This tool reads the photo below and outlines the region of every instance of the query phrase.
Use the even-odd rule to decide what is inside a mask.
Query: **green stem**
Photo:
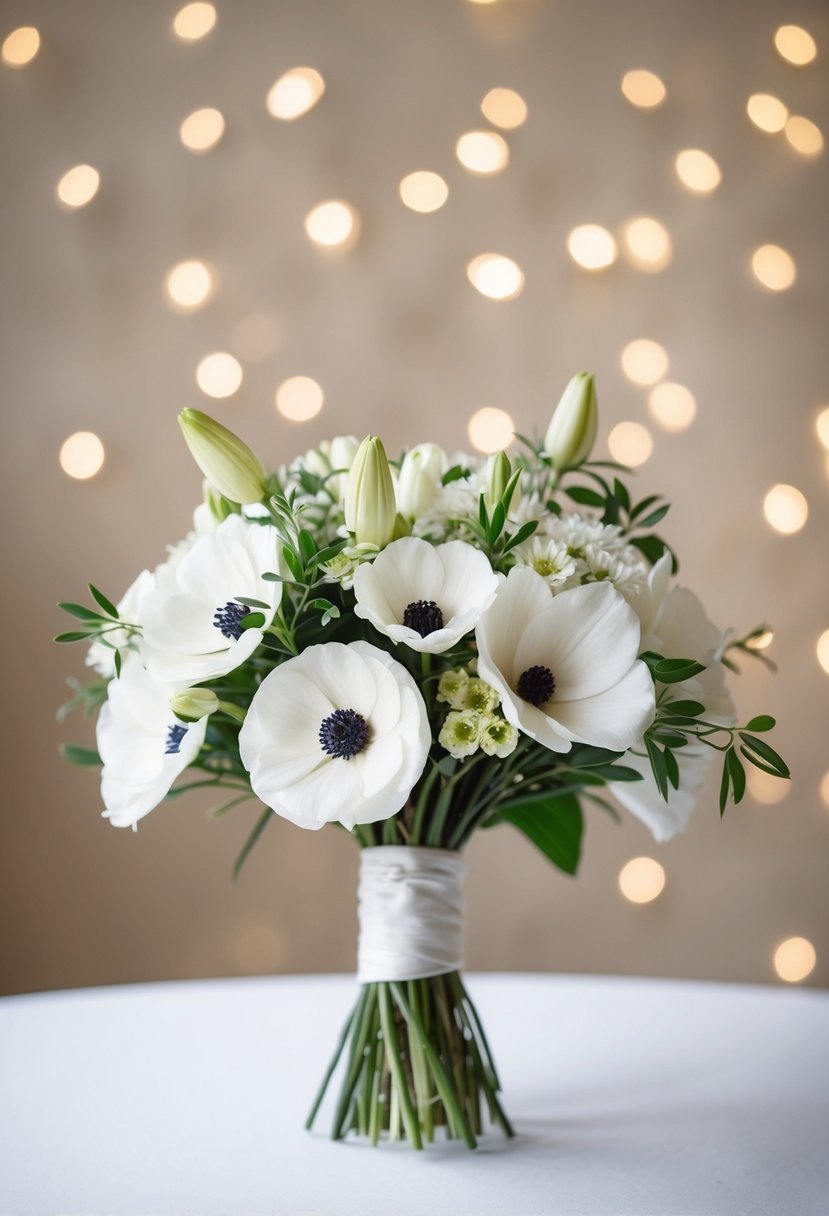
[[[378,990],[381,1024],[386,1045],[386,1052],[400,1107],[407,1136],[414,1149],[419,1150],[423,1147],[418,1123],[412,1106],[406,1077],[401,1063],[400,1048],[395,1025],[390,990],[395,986],[381,981],[377,986]]]

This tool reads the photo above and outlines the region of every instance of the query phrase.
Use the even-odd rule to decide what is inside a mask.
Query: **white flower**
[[[263,581],[261,575],[277,566],[277,532],[270,526],[247,522],[238,515],[231,515],[213,532],[199,538],[173,568],[159,573],[155,589],[142,604],[144,639],[142,653],[152,678],[186,687],[224,675],[246,661],[261,642],[263,632],[271,623],[280,600],[281,584]],[[258,599],[268,604],[267,609],[250,609],[236,602],[239,596]],[[244,628],[244,619],[253,611],[264,618],[258,627]]]
[[[729,726],[736,721],[734,705],[726,686],[726,674],[720,658],[723,635],[710,620],[697,596],[687,588],[679,586],[670,587],[671,558],[666,553],[651,570],[647,581],[633,601],[642,624],[642,648],[660,653],[666,658],[690,658],[706,665],[706,670],[693,678],[670,686],[672,700],[693,699],[704,705],[706,720]],[[642,782],[614,783],[610,787],[618,801],[648,826],[657,841],[665,841],[685,829],[715,753],[705,744],[692,742],[674,753],[678,763],[680,782],[679,790],[669,789],[669,801],[665,802],[656,785],[646,756],[634,753],[625,757],[625,762],[644,774]]]
[[[359,640],[348,645],[334,642],[312,646],[270,672],[256,692],[239,735],[240,756],[250,775],[252,789],[267,806],[300,826],[315,829],[337,820],[347,827],[389,818],[404,806],[425,765],[431,741],[427,711],[420,692],[410,674],[386,652]]]
[[[478,520],[478,506],[481,487],[477,484],[480,479],[474,477],[467,479],[459,479],[439,488],[429,510],[414,521],[413,533],[417,536],[438,540],[444,538],[448,535],[467,532],[462,521]]]
[[[578,513],[564,512],[558,516],[550,515],[543,519],[539,531],[566,544],[572,556],[581,557],[586,546],[591,544],[612,553],[627,547],[623,537],[621,527],[617,525],[605,525],[595,520],[582,518]]]
[[[404,537],[390,544],[371,563],[360,566],[354,573],[355,613],[397,643],[403,642],[413,650],[431,653],[444,653],[474,627],[481,612],[493,601],[499,581],[484,553],[463,541],[452,541],[436,546],[415,537]]]
[[[654,717],[654,693],[651,677],[645,664],[637,660],[640,632],[637,615],[612,587],[599,583],[577,587],[551,598],[545,579],[526,567],[514,567],[499,590],[494,603],[482,615],[476,631],[479,675],[495,687],[501,696],[503,714],[511,723],[555,752],[567,752],[575,741],[623,751],[639,740]]]
[[[412,519],[424,514],[430,507],[441,485],[441,480],[448,467],[446,453],[436,444],[424,443],[415,446],[406,453],[401,463],[397,486],[397,499],[398,509],[405,518]]]
[[[639,557],[638,551],[630,546],[619,552],[612,552],[592,543],[584,545],[582,560],[590,579],[597,581],[607,581],[629,599],[631,595],[636,594],[646,581],[646,569]]]
[[[512,724],[503,718],[492,715],[483,719],[480,730],[479,741],[481,749],[487,754],[503,759],[515,750],[518,740],[518,732]]]
[[[479,748],[481,728],[481,718],[478,713],[467,711],[451,711],[447,716],[438,737],[438,741],[455,759],[462,759],[476,752]]]
[[[130,656],[124,663],[121,676],[110,683],[107,700],[100,712],[97,724],[97,746],[103,762],[101,791],[106,810],[104,814],[116,827],[136,826],[137,821],[154,808],[166,795],[176,777],[196,758],[205,736],[207,719],[188,725],[178,721],[170,708],[172,689],[151,679],[137,656]]]
[[[85,660],[86,664],[91,667],[107,680],[115,676],[115,650],[123,651],[134,647],[136,636],[121,627],[107,632],[104,640],[97,639],[90,644]],[[147,595],[155,587],[155,577],[149,570],[143,570],[129,587],[117,605],[120,620],[129,625],[140,625],[142,604]]]
[[[589,458],[596,437],[598,418],[594,378],[591,373],[581,372],[574,375],[566,387],[549,423],[544,442],[544,450],[554,469],[560,472],[567,467],[579,465]]]
[[[441,675],[439,680],[436,698],[438,702],[448,703],[451,708],[457,710],[465,708],[466,687],[470,681],[469,673],[463,668],[445,670]]]
[[[570,554],[564,541],[535,533],[515,549],[514,554],[518,565],[530,567],[544,579],[553,590],[563,584],[575,574],[577,569],[577,561]]]

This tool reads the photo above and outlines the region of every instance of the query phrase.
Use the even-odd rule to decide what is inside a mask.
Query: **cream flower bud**
[[[425,513],[431,505],[436,495],[448,463],[444,452],[437,444],[424,443],[415,446],[406,453],[401,464],[398,482],[398,506],[401,513],[408,518],[413,519]]]
[[[346,529],[354,534],[359,544],[373,544],[381,548],[390,542],[395,532],[397,512],[394,486],[388,461],[382,442],[378,437],[369,435],[360,444],[349,473],[345,491],[344,510]]]
[[[187,407],[179,415],[179,424],[191,454],[204,475],[218,492],[233,503],[248,504],[260,502],[265,494],[265,471],[259,460],[247,445],[232,432],[199,410]]]
[[[438,741],[455,759],[461,759],[478,751],[481,720],[477,713],[452,711],[448,715],[438,737]]]
[[[196,722],[216,711],[219,706],[219,699],[212,690],[196,687],[174,694],[170,702],[170,707],[173,714],[182,721],[190,723]]]
[[[552,416],[544,441],[544,450],[556,472],[581,464],[588,459],[595,441],[597,429],[597,406],[594,377],[591,373],[579,372],[570,380]]]

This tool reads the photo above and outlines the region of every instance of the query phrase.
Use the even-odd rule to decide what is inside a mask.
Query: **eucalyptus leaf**
[[[88,587],[91,596],[109,617],[116,619],[120,619],[117,607],[96,587],[89,582]]]

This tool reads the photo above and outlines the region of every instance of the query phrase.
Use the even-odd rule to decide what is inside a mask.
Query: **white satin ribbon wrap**
[[[359,932],[357,978],[360,983],[425,978],[461,969],[463,962],[463,900],[461,888],[466,866],[459,852],[440,849],[399,846],[378,846],[361,849],[358,897]]]

